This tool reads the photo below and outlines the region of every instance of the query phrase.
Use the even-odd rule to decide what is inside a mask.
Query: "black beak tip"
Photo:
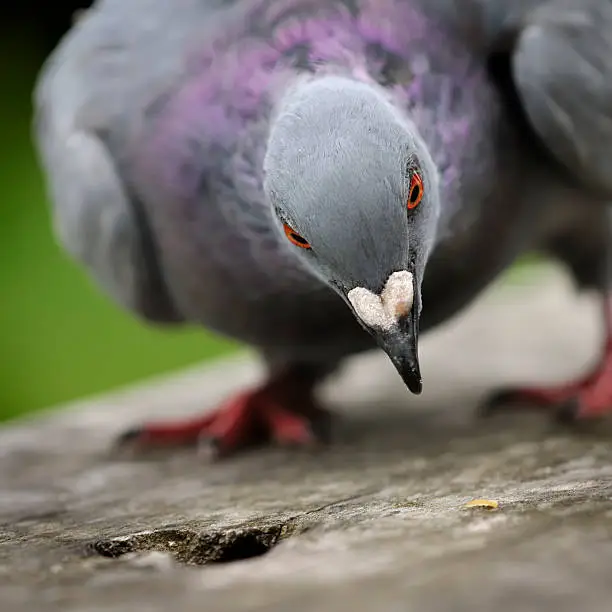
[[[407,368],[398,368],[400,374],[403,381],[408,388],[413,394],[418,395],[422,393],[423,387],[422,379],[418,368],[412,369],[414,368],[405,369]]]
[[[415,359],[406,359],[405,356],[392,358],[392,361],[401,378],[406,386],[413,394],[418,395],[422,393],[423,387],[422,379],[419,366]]]
[[[418,395],[422,394],[423,387],[422,380],[420,376],[415,377],[411,377],[404,380],[404,381],[408,388],[413,394]]]

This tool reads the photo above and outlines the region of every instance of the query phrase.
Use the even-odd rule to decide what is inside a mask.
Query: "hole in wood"
[[[90,545],[90,550],[101,556],[117,559],[129,553],[158,551],[172,554],[179,562],[191,565],[202,565],[214,563],[226,563],[248,559],[264,555],[274,548],[279,542],[293,534],[295,530],[286,524],[275,524],[258,527],[252,526],[222,530],[206,531],[199,533],[191,529],[163,529],[137,533],[129,535],[99,540]]]

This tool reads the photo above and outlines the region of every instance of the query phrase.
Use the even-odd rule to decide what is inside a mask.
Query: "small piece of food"
[[[499,504],[496,500],[479,499],[475,499],[465,504],[463,508],[483,508],[491,510],[495,510],[499,508]]]

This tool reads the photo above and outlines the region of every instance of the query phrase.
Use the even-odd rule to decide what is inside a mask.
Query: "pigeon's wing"
[[[101,140],[93,133],[75,127],[65,132],[49,137],[48,128],[39,124],[40,139],[53,138],[54,142],[43,145],[43,157],[53,201],[52,218],[57,237],[69,253],[87,267],[97,281],[122,305],[149,319],[167,323],[179,320],[164,287],[156,263],[155,251],[143,217],[134,201],[130,197],[117,173],[113,160]]]
[[[550,0],[525,13],[514,33],[510,62],[514,86],[530,124],[551,154],[562,164],[574,179],[608,199],[612,193],[612,73],[612,0]]]
[[[138,201],[128,190],[116,162],[105,141],[105,133],[114,129],[114,123],[129,95],[114,82],[122,80],[115,67],[121,65],[121,46],[119,39],[104,41],[104,28],[85,26],[85,31],[79,23],[52,55],[41,72],[34,95],[34,138],[45,175],[52,204],[52,219],[57,238],[70,254],[87,268],[98,283],[121,304],[148,319],[162,323],[178,322],[182,319],[175,310],[164,286],[157,262],[154,243]],[[96,19],[86,15],[78,22]]]

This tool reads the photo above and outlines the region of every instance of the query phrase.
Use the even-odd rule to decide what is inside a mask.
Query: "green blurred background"
[[[52,7],[34,3],[13,7],[13,15],[4,14],[0,20],[1,121],[3,138],[0,147],[0,421],[81,396],[99,392],[224,353],[234,348],[231,344],[198,330],[164,331],[148,327],[114,305],[56,245],[51,232],[49,214],[43,183],[30,138],[32,86],[41,63],[70,23],[74,9],[89,5],[82,2],[54,2]]]

